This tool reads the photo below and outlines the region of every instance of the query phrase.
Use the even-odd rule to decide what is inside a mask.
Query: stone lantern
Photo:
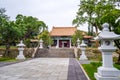
[[[80,48],[80,41],[78,37],[77,42],[77,48]]]
[[[94,74],[94,75],[96,79],[97,80],[120,80],[120,71],[117,69],[113,67],[113,62],[112,53],[116,50],[116,46],[115,48],[113,43],[115,39],[120,39],[120,35],[115,34],[114,32],[110,32],[109,29],[109,24],[107,23],[105,23],[101,26],[103,26],[103,28],[102,32],[98,35],[96,39],[101,41],[101,45],[98,49],[102,52],[102,66],[98,68],[97,73]]]
[[[42,50],[43,46],[43,40],[41,38],[39,42],[40,44],[39,48],[41,48]]]
[[[23,56],[23,52],[25,45],[24,46],[22,39],[19,44],[16,46],[18,46],[19,54],[16,59],[25,59],[24,54]]]
[[[84,42],[84,40],[82,40],[82,42],[80,46],[82,54],[81,53],[80,60],[87,60],[87,58],[85,54],[86,46],[87,46]]]

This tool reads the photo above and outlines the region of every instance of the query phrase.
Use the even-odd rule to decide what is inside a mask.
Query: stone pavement
[[[36,59],[29,60],[27,61],[14,64],[1,67],[0,68],[0,80],[88,80],[84,74],[80,66],[76,60],[77,59],[72,58],[68,59],[70,58],[34,58]]]

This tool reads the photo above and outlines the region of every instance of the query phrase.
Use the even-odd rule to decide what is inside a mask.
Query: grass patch
[[[16,61],[16,59],[10,58],[0,58],[0,62],[5,62],[3,61],[8,62],[12,62]]]
[[[3,46],[0,46],[0,49],[5,49],[7,47]],[[17,46],[10,46],[11,49],[17,48]]]
[[[91,80],[96,80],[94,77],[94,73],[97,72],[97,68],[103,64],[100,62],[92,62],[89,64],[82,64],[83,67],[87,74]],[[120,70],[120,65],[118,64],[114,64],[114,68],[115,67]]]
[[[120,70],[120,64],[114,64],[114,68],[115,67]]]
[[[0,46],[0,49],[5,49],[5,46]]]
[[[100,62],[92,62],[89,64],[82,64],[83,67],[87,74],[91,80],[96,80],[94,77],[94,72],[97,72],[97,68],[102,65],[101,64]]]

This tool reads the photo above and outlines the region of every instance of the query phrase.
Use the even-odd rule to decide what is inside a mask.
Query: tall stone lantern
[[[80,48],[80,41],[78,37],[77,42],[77,48]]]
[[[88,59],[85,54],[86,46],[87,46],[84,42],[84,40],[82,40],[82,42],[80,46],[81,51],[82,53],[80,57],[80,60],[87,60]]]
[[[94,75],[96,79],[97,80],[120,80],[120,71],[117,69],[113,67],[113,62],[112,53],[116,50],[116,46],[115,48],[113,43],[115,39],[120,39],[120,35],[115,34],[114,32],[110,32],[109,29],[109,24],[107,23],[105,23],[101,26],[103,26],[103,30],[102,31],[96,38],[96,39],[101,41],[101,45],[98,49],[102,52],[102,66],[97,69],[97,73],[94,74]]]
[[[43,46],[43,40],[41,38],[39,42],[40,44],[39,48],[41,48],[42,50]]]
[[[25,58],[23,54],[23,52],[25,45],[24,46],[22,39],[19,44],[16,46],[18,46],[19,54],[16,59],[20,59],[18,60],[22,59],[26,59]]]

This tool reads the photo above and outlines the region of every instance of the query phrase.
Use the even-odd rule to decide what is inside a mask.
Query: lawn
[[[92,62],[89,64],[82,64],[83,67],[86,72],[91,80],[96,80],[94,77],[94,73],[97,72],[97,68],[103,64],[100,62]],[[120,65],[116,64],[114,64],[115,67],[120,70]]]
[[[0,46],[0,49],[5,49],[7,47],[3,46]],[[11,49],[17,48],[17,46],[10,46]]]
[[[2,61],[7,62],[11,62],[16,61],[16,59],[6,58],[0,58],[0,62],[4,62]]]

